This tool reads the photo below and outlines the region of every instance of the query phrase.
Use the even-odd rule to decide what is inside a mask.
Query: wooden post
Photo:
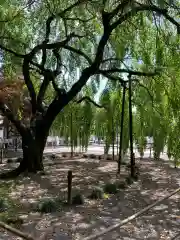
[[[3,158],[3,147],[1,147],[0,152],[0,164],[2,164]]]
[[[68,172],[68,177],[67,175],[68,181],[68,201],[67,199],[68,204],[71,204],[71,200],[72,196],[71,197],[72,189],[72,172],[70,169]]]

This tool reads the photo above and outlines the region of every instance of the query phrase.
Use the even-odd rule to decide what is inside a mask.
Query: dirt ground
[[[144,159],[139,162],[140,170],[140,180],[134,183],[126,189],[120,191],[115,195],[109,195],[109,199],[97,200],[89,200],[87,198],[93,186],[100,186],[112,180],[116,180],[117,163],[105,160],[90,160],[86,159],[68,160],[59,159],[55,160],[45,159],[45,166],[46,175],[42,176],[20,177],[15,181],[8,181],[8,196],[19,204],[18,215],[24,219],[24,223],[20,228],[20,230],[30,233],[36,238],[40,239],[41,234],[46,233],[46,239],[65,240],[78,240],[104,229],[135,213],[141,209],[159,199],[179,187],[180,183],[180,170],[171,168],[164,161],[154,162],[149,159]],[[144,215],[124,226],[99,238],[105,240],[139,240],[180,239],[180,194],[176,194]],[[33,211],[35,204],[41,199],[47,197],[58,197],[66,199],[67,195],[67,174],[68,170],[72,170],[74,176],[73,181],[73,194],[80,191],[85,197],[85,205],[79,206],[63,207],[59,212],[48,214],[43,214]],[[20,239],[0,229],[0,239],[5,240]],[[14,167],[14,163],[1,165],[1,171]],[[128,174],[124,168],[122,169],[121,180]]]

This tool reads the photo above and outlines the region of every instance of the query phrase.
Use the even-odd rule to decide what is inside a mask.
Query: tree
[[[180,25],[175,19],[178,14],[174,4],[162,4],[162,1],[118,1],[98,1],[78,0],[77,2],[67,1],[66,2],[57,0],[50,6],[42,1],[36,1],[29,5],[25,11],[23,7],[24,1],[9,1],[11,13],[13,8],[17,14],[12,19],[4,13],[2,18],[1,24],[3,28],[0,48],[7,59],[6,63],[15,61],[18,66],[22,65],[22,71],[24,82],[28,89],[31,106],[31,116],[27,125],[23,124],[20,119],[15,118],[14,114],[1,103],[0,108],[3,113],[16,127],[22,138],[23,159],[18,168],[12,172],[7,176],[16,176],[24,171],[35,172],[43,169],[42,157],[47,137],[51,126],[56,117],[74,98],[82,89],[93,76],[100,74],[114,81],[122,81],[121,74],[125,73],[143,76],[152,76],[152,72],[143,71],[139,65],[135,70],[127,68],[120,68],[119,62],[123,60],[128,53],[135,56],[135,46],[146,32],[134,31],[134,26],[130,23],[135,22],[137,28],[140,28],[143,20],[145,26],[150,25],[149,21],[155,12],[157,18],[164,17],[161,25],[167,25],[167,20],[177,28],[178,34],[180,31]],[[54,92],[51,96],[51,99],[45,100],[48,87],[52,87]],[[117,51],[119,44],[124,45],[120,52]],[[36,73],[35,81],[31,80],[34,73]],[[39,79],[38,88],[34,87]],[[78,67],[80,74],[77,74]],[[168,12],[172,12],[171,17]],[[153,23],[150,27],[154,28]],[[64,5],[68,5],[67,9]],[[7,177],[6,173],[3,177]],[[119,36],[121,33],[123,37]],[[25,41],[26,44],[21,43]]]

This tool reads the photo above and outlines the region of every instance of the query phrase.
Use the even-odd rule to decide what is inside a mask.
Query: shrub
[[[56,155],[54,154],[53,155],[52,153],[51,158],[53,161],[56,157]]]
[[[38,205],[37,211],[43,213],[47,213],[54,212],[58,210],[58,206],[56,202],[54,200],[48,199],[43,199]]]
[[[117,193],[117,187],[115,183],[107,183],[104,187],[104,192],[109,194],[113,194]]]
[[[127,188],[127,184],[124,180],[124,182],[121,182],[117,183],[117,188],[120,189],[126,189]]]
[[[64,153],[63,152],[62,157],[67,157],[67,155],[68,154]]]
[[[134,182],[132,177],[128,176],[126,179],[126,183],[129,185],[130,185]]]
[[[88,155],[87,154],[83,154],[83,158],[88,158]]]
[[[94,154],[90,154],[89,158],[90,157],[92,159],[96,159],[96,155]]]
[[[7,159],[7,163],[13,163],[14,162],[13,159]]]
[[[106,160],[112,160],[112,156],[110,155],[109,154],[106,158]]]
[[[80,205],[84,204],[84,197],[79,193],[77,193],[72,199],[72,204],[75,205]]]
[[[103,189],[99,187],[95,187],[92,191],[92,192],[89,197],[91,199],[103,199],[103,193],[104,195]]]
[[[16,162],[20,163],[20,162],[24,159],[20,157],[16,159]]]
[[[3,212],[7,210],[8,206],[8,205],[5,199],[1,198],[0,199],[0,212]]]

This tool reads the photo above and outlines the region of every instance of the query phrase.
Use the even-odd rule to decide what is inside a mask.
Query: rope
[[[0,227],[20,237],[21,237],[26,240],[34,240],[34,238],[30,235],[26,233],[24,233],[15,228],[12,227],[8,225],[3,222],[0,221]]]
[[[83,238],[83,240],[90,240],[97,239],[97,238],[102,236],[103,235],[120,227],[121,227],[131,221],[135,219],[146,212],[154,207],[163,201],[169,198],[174,195],[180,191],[180,188],[177,189],[168,195],[155,202],[148,206],[136,213],[127,218],[116,224],[96,234],[93,234],[86,238]]]

